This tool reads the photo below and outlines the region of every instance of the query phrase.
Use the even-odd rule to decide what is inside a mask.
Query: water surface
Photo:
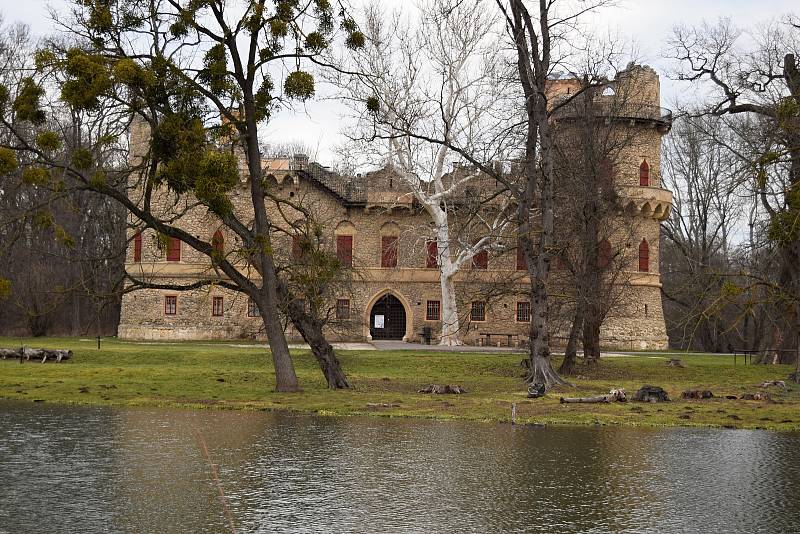
[[[248,532],[800,532],[800,434],[738,430],[590,427],[538,428],[503,425],[401,419],[337,418],[242,412],[93,408],[1,403],[0,408],[0,533],[144,532],[209,533]]]

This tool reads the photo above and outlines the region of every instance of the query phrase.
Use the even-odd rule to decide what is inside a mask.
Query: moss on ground
[[[209,343],[133,343],[106,339],[98,351],[94,339],[56,338],[36,339],[0,338],[0,347],[68,348],[74,351],[74,359],[62,364],[0,360],[0,399],[125,406],[155,406],[266,410],[285,409],[329,415],[372,415],[496,421],[510,421],[512,404],[516,402],[518,423],[701,426],[800,430],[800,386],[787,382],[787,389],[756,387],[765,380],[785,380],[792,370],[789,366],[734,365],[731,356],[681,354],[686,367],[667,367],[666,362],[675,353],[640,353],[634,356],[606,358],[596,367],[579,366],[577,375],[569,378],[575,387],[549,393],[542,399],[528,400],[520,376],[520,355],[413,351],[339,351],[340,358],[354,389],[347,391],[329,391],[309,351],[292,351],[303,392],[292,394],[273,393],[274,375],[266,349],[260,345]],[[644,384],[660,385],[666,389],[673,401],[668,403],[559,404],[559,396],[592,396],[621,386],[631,394]],[[462,395],[418,395],[417,390],[431,383],[462,385],[469,393]],[[681,400],[682,390],[710,389],[716,398],[708,400]],[[767,391],[773,401],[726,400],[724,396]]]

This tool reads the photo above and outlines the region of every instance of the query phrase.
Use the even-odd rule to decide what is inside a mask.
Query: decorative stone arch
[[[653,217],[661,221],[664,217],[664,209],[665,209],[663,204],[658,204],[655,209],[653,213]]]
[[[641,215],[646,218],[648,218],[652,216],[653,212],[653,210],[649,202],[647,202],[642,206],[641,211]]]
[[[395,236],[399,237],[401,232],[400,226],[396,222],[392,221],[388,221],[381,226],[380,231],[380,236]]]
[[[351,221],[347,220],[343,220],[338,224],[334,230],[334,235],[351,235],[351,236],[356,234],[356,227]]]
[[[373,340],[370,333],[370,319],[373,306],[383,297],[388,294],[393,296],[398,299],[403,306],[406,316],[406,330],[402,340],[404,342],[409,342],[413,337],[413,323],[414,325],[413,309],[406,297],[396,290],[389,288],[384,288],[373,295],[364,309],[362,330],[365,338],[369,341]]]

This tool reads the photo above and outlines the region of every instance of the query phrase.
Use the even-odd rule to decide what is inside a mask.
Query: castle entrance
[[[370,334],[373,340],[402,340],[406,332],[406,313],[404,307],[398,298],[390,294],[386,294],[375,302],[370,313]]]

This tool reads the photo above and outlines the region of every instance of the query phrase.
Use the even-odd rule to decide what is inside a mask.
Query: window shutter
[[[336,237],[337,257],[342,266],[348,267],[352,267],[353,236],[340,235]]]
[[[397,266],[397,250],[399,237],[394,236],[383,236],[381,243],[381,267],[388,268],[392,268]]]
[[[176,238],[170,237],[168,242],[167,255],[167,261],[181,261],[181,241]]]
[[[640,181],[640,186],[650,186],[650,170],[649,165],[645,159],[641,163],[639,171]]]
[[[137,231],[134,238],[134,262],[141,262],[142,258],[142,236],[141,231]]]
[[[426,268],[438,268],[438,243],[435,241],[428,241],[427,243]]]
[[[649,245],[646,239],[643,239],[639,246],[639,272],[649,272]]]

